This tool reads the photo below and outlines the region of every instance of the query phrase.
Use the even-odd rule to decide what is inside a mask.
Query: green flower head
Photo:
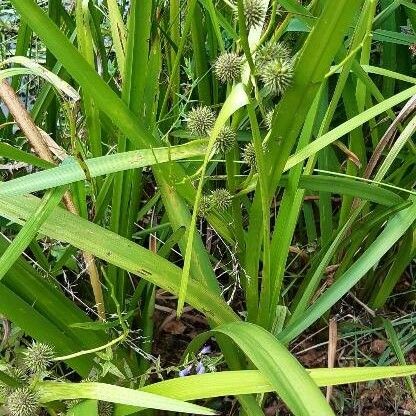
[[[41,373],[46,371],[51,364],[54,357],[54,353],[52,347],[46,344],[42,343],[38,343],[34,342],[31,347],[28,348],[26,352],[23,360],[25,367],[30,373],[35,374]]]
[[[200,201],[198,215],[203,218],[204,216],[205,218],[210,211],[211,211],[212,207],[211,199],[210,196],[206,195],[203,195]]]
[[[216,115],[209,107],[205,106],[199,106],[189,111],[187,119],[187,125],[192,134],[199,136],[204,136],[208,135],[210,131],[213,127],[216,119]]]
[[[244,12],[246,20],[247,29],[256,28],[261,25],[262,22],[265,17],[267,9],[263,0],[244,0]]]
[[[99,401],[98,404],[98,415],[101,416],[112,416],[114,411],[114,407],[113,403],[104,401]]]
[[[264,120],[264,123],[267,129],[270,130],[272,125],[273,116],[274,112],[275,109],[273,108],[266,113]]]
[[[257,165],[255,149],[253,143],[250,142],[244,147],[242,155],[242,158],[245,163],[250,166],[250,168],[254,170],[255,172],[257,169]]]
[[[221,211],[223,211],[227,210],[230,206],[232,201],[232,197],[230,193],[227,189],[221,188],[216,190],[214,190],[211,194],[211,198],[210,196],[212,206],[216,208]]]
[[[236,143],[237,137],[235,130],[228,126],[224,126],[220,131],[216,139],[215,148],[216,152],[226,153],[230,150],[231,150],[235,143]]]
[[[291,52],[289,48],[283,43],[279,42],[275,42],[271,40],[261,47],[256,53],[255,58],[255,62],[257,69],[261,71],[261,69],[263,66],[276,59],[278,59],[286,61],[291,59]]]
[[[260,78],[264,85],[267,90],[273,94],[282,95],[285,91],[290,85],[292,81],[293,75],[293,61],[278,58],[271,61],[265,65],[259,72]]]
[[[38,396],[33,390],[28,387],[21,387],[16,389],[9,395],[7,399],[6,404],[11,416],[33,416],[37,415],[40,409],[39,405]]]
[[[231,52],[225,52],[220,55],[216,60],[213,66],[214,72],[217,78],[223,83],[231,82],[236,81],[240,78],[243,60],[238,54]]]

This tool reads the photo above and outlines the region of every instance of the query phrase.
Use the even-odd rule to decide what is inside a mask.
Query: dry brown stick
[[[337,344],[338,337],[337,332],[337,323],[336,318],[331,318],[329,322],[328,357],[328,368],[334,368],[335,364]],[[333,390],[333,386],[327,386],[326,398],[328,403],[330,402]]]
[[[371,176],[381,157],[384,150],[389,144],[393,139],[394,135],[395,135],[400,124],[405,121],[416,108],[416,95],[409,100],[399,113],[395,119],[386,131],[378,143],[367,165],[362,178],[369,179]],[[355,209],[359,206],[359,198],[355,197],[352,204],[352,208]]]
[[[21,103],[18,97],[13,89],[6,81],[2,81],[0,85],[0,97],[8,108],[10,112],[13,116],[16,122],[29,141],[34,150],[40,158],[53,163],[53,157],[48,147],[44,142],[41,134],[37,127],[32,120],[29,114]]]
[[[55,160],[47,142],[52,143],[53,139],[49,137],[45,140],[46,133],[40,131],[21,102],[13,89],[5,80],[0,83],[0,99],[4,102],[18,125],[26,137],[36,154],[42,159],[55,164]],[[90,253],[82,252],[83,257],[86,269],[89,276],[97,308],[98,315],[101,320],[105,320],[105,314],[104,301],[101,284],[94,257]],[[79,215],[75,205],[69,192],[66,192],[63,198],[64,203],[69,212]]]
[[[409,100],[389,127],[377,145],[368,163],[363,176],[364,178],[369,179],[382,154],[384,150],[389,144],[397,130],[399,124],[407,119],[411,113],[415,110],[416,106],[416,95]]]
[[[0,342],[0,351],[5,347],[8,341],[11,331],[10,323],[8,319],[5,316],[1,315],[0,316],[0,321],[2,321],[3,329],[3,336],[1,341]]]

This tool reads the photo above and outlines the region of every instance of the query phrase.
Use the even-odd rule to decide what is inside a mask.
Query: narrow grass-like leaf
[[[189,351],[198,346],[213,334],[222,334],[232,339],[258,369],[285,403],[294,415],[310,416],[315,415],[335,415],[317,386],[308,373],[280,342],[270,333],[257,325],[246,322],[235,322],[217,327],[211,331],[202,334],[195,338],[188,348]]]
[[[160,287],[172,293],[178,294],[181,280],[181,269],[154,253],[122,237],[84,219],[69,213],[63,209],[56,208],[42,226],[39,231],[58,240],[67,242],[78,248],[119,267],[138,275]],[[207,318],[217,324],[238,320],[237,316],[227,304],[215,293],[207,290],[191,278],[187,292],[187,302],[204,313]],[[0,215],[22,224],[33,212],[39,204],[38,198],[30,196],[23,197],[0,198]]]
[[[117,1],[115,0],[108,0],[107,3],[109,14],[110,28],[113,42],[118,64],[122,78],[124,75],[125,62],[126,54],[126,29],[124,25]]]
[[[57,188],[47,193],[44,197],[36,210],[30,218],[26,222],[11,244],[0,258],[0,280],[3,278],[10,268],[20,256],[37,234],[40,227],[59,203],[65,191],[65,188]]]
[[[404,271],[413,258],[416,256],[416,231],[411,229],[410,229],[406,237],[400,246],[392,263],[388,272],[385,276],[379,288],[374,292],[372,297],[370,300],[370,307],[377,309],[383,307],[398,281],[399,281]]]
[[[101,383],[75,383],[53,382],[40,382],[37,386],[41,402],[45,403],[57,400],[84,399],[102,400],[117,403],[177,412],[202,414],[205,415],[216,415],[215,411],[204,407],[165,397],[161,395],[147,392],[144,392],[113,385]]]
[[[416,219],[416,199],[411,196],[412,205],[398,213],[392,218],[388,222],[384,230],[363,254],[322,296],[295,321],[293,322],[280,333],[278,337],[283,343],[288,343],[316,321],[325,312],[352,288],[384,255],[403,235]]]
[[[126,152],[85,160],[84,162],[89,174],[90,178],[109,174],[126,170],[149,166],[175,160],[191,158],[195,156],[200,156],[206,152],[207,145],[206,141],[201,140],[192,142],[184,145],[174,146],[167,148],[146,149],[135,151]],[[86,179],[85,170],[81,166],[76,159],[66,161],[58,167],[20,177],[0,184],[0,195],[8,196],[15,195],[21,195],[51,188],[80,181]]]
[[[348,133],[394,106],[406,100],[415,94],[416,94],[416,87],[413,87],[401,92],[366,110],[362,113],[343,123],[334,129],[320,137],[298,152],[289,158],[285,166],[284,170],[287,170],[306,159],[344,135]]]
[[[55,87],[59,91],[65,94],[74,101],[78,101],[80,97],[77,91],[70,85],[55,74],[32,60],[22,56],[15,56],[2,61],[2,66],[9,64],[18,64],[23,66],[27,69],[22,69],[22,74],[24,70],[24,73],[36,76],[43,78]],[[17,70],[21,70],[18,68],[11,68]],[[4,70],[0,72],[7,71],[8,70]]]
[[[223,106],[220,112],[213,128],[210,134],[209,140],[205,155],[204,161],[199,173],[200,177],[191,220],[189,227],[188,239],[186,248],[184,265],[179,293],[177,311],[179,317],[182,312],[189,279],[192,253],[195,230],[199,207],[202,195],[203,186],[205,181],[205,174],[216,140],[221,129],[232,115],[234,113],[248,103],[248,98],[243,85],[241,83],[234,86],[231,92]]]
[[[41,159],[34,155],[12,146],[6,143],[0,143],[0,156],[6,158],[17,161],[23,162],[43,169],[47,169],[55,166],[55,165],[42,159]]]
[[[406,365],[406,361],[404,353],[402,348],[401,348],[399,339],[395,330],[391,322],[383,318],[383,324],[388,338],[392,348],[397,358],[400,365]],[[414,384],[412,379],[409,375],[405,378],[413,400],[416,400],[416,392]]]

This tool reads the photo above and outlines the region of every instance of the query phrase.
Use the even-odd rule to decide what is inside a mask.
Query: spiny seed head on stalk
[[[265,17],[267,9],[263,0],[244,0],[243,5],[244,3],[244,13],[246,21],[247,28],[249,29],[253,28],[257,28],[262,22]]]
[[[209,107],[205,106],[199,106],[192,109],[188,114],[187,121],[187,125],[192,134],[200,136],[204,136],[208,135],[210,131],[213,127],[216,119],[216,115]]]
[[[237,137],[235,130],[228,126],[224,126],[220,131],[217,136],[215,144],[215,148],[216,152],[219,152],[226,153],[230,150],[231,150],[235,143],[236,143]]]
[[[7,375],[11,377],[18,382],[22,384],[26,382],[27,378],[27,376],[24,370],[20,368],[16,367],[8,366],[4,371]],[[0,382],[0,396],[6,399],[16,388],[8,385],[2,382]]]
[[[273,116],[275,109],[273,108],[274,109],[270,109],[266,114],[264,119],[264,123],[268,131],[269,129],[270,131],[272,124]]]
[[[40,409],[39,405],[38,396],[33,390],[28,387],[21,387],[16,389],[8,396],[6,404],[11,416],[33,416],[37,415]]]
[[[68,411],[77,405],[82,402],[82,399],[72,399],[64,401],[65,406]]]
[[[274,59],[267,64],[263,66],[259,72],[261,80],[266,88],[273,94],[282,95],[290,84],[291,84],[293,76],[293,61],[291,60]]]
[[[213,66],[214,72],[219,81],[223,83],[231,82],[236,81],[240,78],[243,60],[239,55],[233,52],[225,52],[220,55],[216,60]]]
[[[198,214],[200,217],[206,217],[212,208],[212,206],[211,197],[207,195],[203,195],[200,201],[199,207]]]
[[[230,193],[227,189],[222,188],[212,191],[211,196],[211,205],[221,211],[223,211],[227,210],[230,206],[232,201],[232,197]]]
[[[54,353],[53,349],[49,345],[42,343],[38,343],[34,342],[31,347],[28,348],[23,359],[24,365],[28,372],[35,374],[41,373],[46,371],[51,364],[54,357]]]
[[[257,164],[255,150],[253,143],[250,142],[244,147],[242,157],[244,162],[248,165],[255,171],[257,170]]]
[[[112,416],[114,411],[114,407],[113,403],[104,401],[99,401],[98,404],[98,415],[101,416]]]
[[[263,45],[256,53],[255,60],[257,70],[261,70],[263,66],[276,59],[286,60],[290,60],[291,56],[291,52],[289,48],[283,43],[279,42],[275,42],[272,40]]]

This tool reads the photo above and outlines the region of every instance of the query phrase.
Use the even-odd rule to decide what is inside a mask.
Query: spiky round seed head
[[[236,143],[237,137],[235,130],[228,126],[224,126],[220,131],[216,139],[215,146],[216,153],[217,152],[227,153],[230,149],[231,150],[235,143]]]
[[[223,83],[236,81],[240,78],[243,60],[239,55],[233,52],[225,52],[220,55],[216,60],[213,66],[214,72],[217,78]]]
[[[65,406],[68,411],[77,405],[82,402],[82,399],[72,399],[64,401]]]
[[[54,352],[51,346],[43,343],[38,343],[34,342],[31,347],[29,347],[25,353],[23,361],[26,368],[30,373],[35,374],[45,372],[51,364],[54,357]]]
[[[40,408],[37,394],[33,390],[28,387],[20,387],[15,390],[8,396],[6,404],[11,416],[32,416],[37,415]]]
[[[187,121],[187,125],[192,134],[200,136],[207,136],[214,125],[216,118],[215,114],[209,107],[205,106],[199,106],[192,109],[188,114]]]
[[[248,165],[255,171],[257,170],[257,164],[255,150],[253,143],[250,142],[244,147],[242,157],[244,162]]]
[[[266,113],[264,120],[264,123],[267,129],[270,130],[272,125],[273,116],[274,112],[274,108],[270,110]]]
[[[292,60],[275,59],[264,66],[259,73],[260,73],[260,77],[265,87],[273,94],[282,95],[290,84],[291,84],[293,76],[293,64]]]
[[[15,389],[15,388],[3,383],[0,386],[0,396],[4,401]]]
[[[255,60],[256,66],[259,71],[262,67],[268,63],[276,59],[286,60],[290,60],[291,56],[291,52],[289,48],[283,43],[279,42],[275,42],[271,40],[260,48],[256,53]]]
[[[203,195],[200,202],[199,206],[198,215],[201,217],[206,217],[212,208],[212,204],[210,196],[207,195]]]
[[[114,407],[113,403],[104,401],[99,401],[98,404],[98,415],[101,416],[112,416],[114,411]]]
[[[26,382],[27,378],[25,371],[20,368],[10,366],[3,370],[6,374],[22,384]],[[0,382],[0,396],[4,398],[7,398],[15,389],[15,387],[12,387],[2,382]]]
[[[266,7],[263,0],[244,0],[244,11],[246,22],[247,28],[249,29],[258,27],[262,22],[265,17],[266,13]]]
[[[232,196],[228,190],[223,188],[222,188],[212,191],[211,196],[211,200],[212,206],[217,208],[218,210],[223,211],[227,210],[230,206],[232,201]]]

